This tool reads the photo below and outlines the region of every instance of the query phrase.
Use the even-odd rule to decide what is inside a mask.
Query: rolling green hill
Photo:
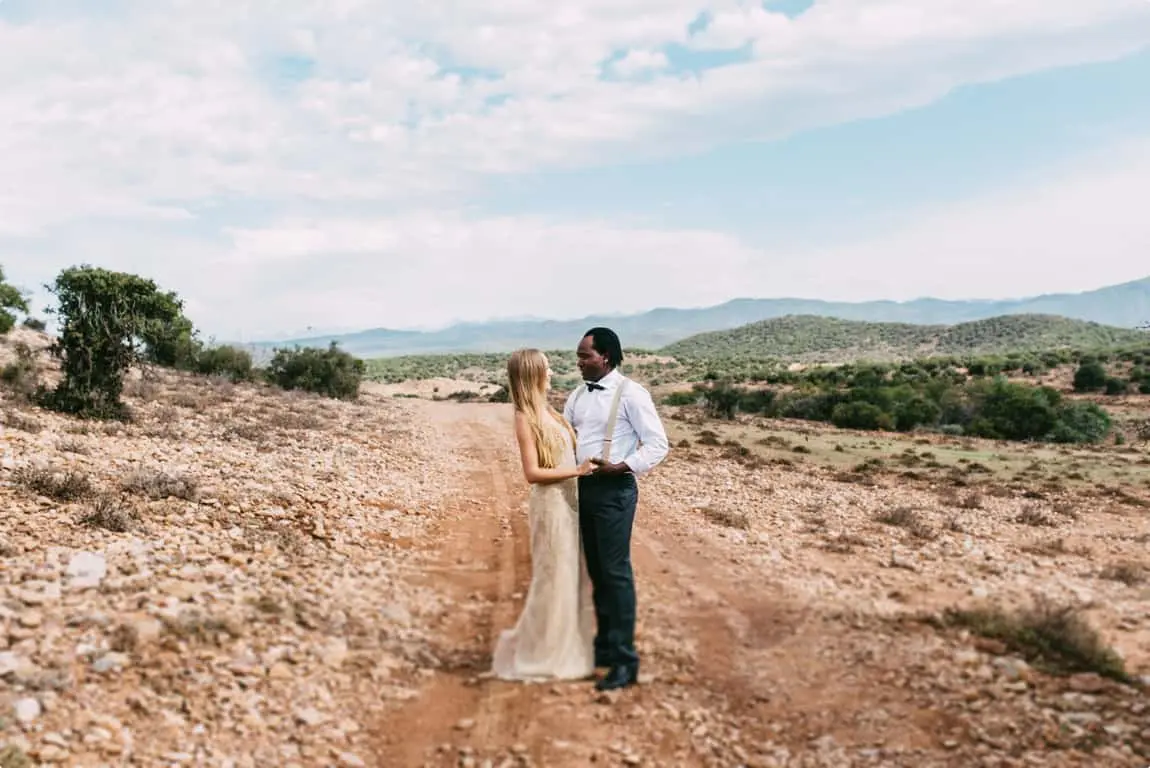
[[[703,332],[728,330],[763,320],[796,315],[810,315],[873,323],[956,324],[1006,315],[1031,314],[1056,315],[1130,329],[1150,320],[1150,277],[1131,282],[1075,294],[1051,294],[1021,299],[953,301],[925,298],[907,302],[877,301],[853,303],[791,298],[758,299],[744,298],[705,308],[661,308],[634,315],[589,316],[575,320],[510,320],[458,324],[442,330],[422,332],[381,328],[349,334],[246,344],[258,357],[261,350],[293,345],[326,347],[333,339],[345,350],[363,358],[471,352],[505,353],[522,346],[573,351],[581,334],[592,325],[608,325],[616,330],[627,347],[654,349]]]
[[[1007,315],[953,325],[915,325],[907,323],[872,323],[804,315],[798,315],[761,321],[730,330],[699,334],[667,346],[660,352],[687,360],[730,358],[775,359],[798,362],[841,362],[860,359],[884,361],[940,355],[990,354],[1029,351],[1045,351],[1063,348],[1089,349],[1150,343],[1150,333],[1050,315]]]

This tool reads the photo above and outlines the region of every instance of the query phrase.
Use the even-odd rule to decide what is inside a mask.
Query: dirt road
[[[469,483],[453,491],[455,502],[434,527],[435,564],[420,577],[449,600],[431,628],[440,667],[429,672],[422,694],[380,722],[376,742],[379,766],[583,766],[592,765],[713,766],[911,766],[1024,765],[1034,746],[1008,746],[1013,703],[993,696],[972,709],[982,690],[963,672],[948,676],[956,653],[954,642],[923,626],[799,603],[771,579],[770,568],[725,567],[733,557],[662,509],[659,495],[641,493],[633,550],[639,598],[639,649],[643,657],[643,685],[612,695],[596,694],[590,682],[534,685],[511,684],[484,678],[497,632],[514,624],[530,579],[530,556],[525,512],[526,488],[519,470],[506,406],[429,403],[425,413],[469,470]],[[1107,762],[1074,753],[1054,752],[1044,765],[1137,765],[1136,760]]]

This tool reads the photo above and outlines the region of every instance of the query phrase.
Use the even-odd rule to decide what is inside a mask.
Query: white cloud
[[[595,309],[706,302],[755,291],[732,271],[761,256],[731,235],[516,217],[480,221],[462,214],[474,182],[486,175],[575,167],[668,154],[734,140],[778,136],[805,128],[894,111],[936,99],[958,85],[1122,55],[1150,43],[1150,4],[1142,0],[931,0],[823,0],[794,20],[742,0],[506,0],[400,4],[373,0],[124,0],[97,10],[77,0],[39,4],[23,1],[19,22],[3,21],[12,3],[0,4],[0,264],[28,285],[46,282],[60,265],[86,260],[117,268],[140,264],[188,297],[204,326],[271,329],[306,324],[411,324],[453,317],[529,312],[571,314],[592,302]],[[671,43],[701,52],[751,46],[752,60],[697,74],[676,72],[663,49]],[[703,264],[707,272],[696,279],[648,283],[647,268]],[[593,265],[607,263],[626,276],[585,292]],[[316,279],[319,267],[342,264],[363,271],[353,277]],[[687,27],[705,10],[712,20],[692,38]],[[513,286],[521,273],[538,279],[536,290]],[[294,66],[308,71],[303,82],[285,77]],[[601,77],[609,60],[623,80]],[[771,260],[773,275],[794,269]],[[532,266],[534,257],[563,269]],[[779,292],[767,281],[758,292]]]
[[[926,296],[957,299],[1025,296],[1049,292],[1073,292],[1147,277],[1150,231],[1146,216],[1146,201],[1150,199],[1150,136],[1054,169],[1019,186],[940,208],[917,211],[892,233],[844,247],[816,248],[794,255],[789,279],[796,292],[813,297],[853,300],[870,298],[911,299]],[[760,271],[760,285],[769,277]]]
[[[669,65],[669,60],[663,52],[640,49],[629,50],[621,59],[613,63],[612,68],[619,75],[623,77],[629,77],[643,73],[666,69]]]

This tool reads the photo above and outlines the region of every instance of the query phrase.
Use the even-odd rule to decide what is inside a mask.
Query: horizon
[[[424,3],[409,7],[367,0],[336,12],[311,0],[286,0],[275,8],[242,0],[212,10],[170,0],[128,0],[98,7],[75,0],[3,0],[0,17],[0,146],[11,182],[0,190],[0,261],[10,283],[29,289],[37,309],[48,302],[42,287],[64,267],[82,263],[145,275],[185,299],[188,315],[207,336],[267,339],[313,328],[427,329],[506,316],[572,317],[715,306],[735,296],[814,296],[823,301],[906,301],[1076,292],[1086,270],[1102,286],[1139,280],[1150,241],[1141,201],[1150,197],[1150,4],[1141,0],[1017,0],[937,0],[928,14],[910,0],[698,0],[495,4]]]
[[[1073,296],[1150,280],[1150,275],[1114,284],[1099,285],[1079,290],[1050,293],[1036,293],[994,297],[977,297],[950,299],[939,299],[933,296],[923,296],[902,300],[893,300],[877,298],[846,302],[840,302],[810,297],[788,296],[738,296],[713,304],[694,306],[657,306],[635,312],[596,312],[564,317],[495,317],[467,320],[454,320],[438,326],[424,328],[381,326],[369,326],[335,332],[322,332],[309,335],[285,333],[278,339],[265,338],[254,340],[248,343],[318,339],[335,336],[344,336],[383,331],[406,333],[436,333],[460,326],[526,323],[565,323],[611,317],[627,318],[640,316],[659,311],[695,311],[716,308],[737,302],[784,301],[819,302],[842,304],[869,304],[886,303],[904,305],[925,301],[937,301],[968,304],[1025,301],[1051,296]]]

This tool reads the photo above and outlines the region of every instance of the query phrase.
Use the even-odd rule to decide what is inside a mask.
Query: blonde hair
[[[553,468],[559,466],[566,448],[556,429],[544,429],[542,416],[545,411],[551,414],[569,433],[574,445],[575,433],[570,424],[548,403],[546,393],[547,361],[542,352],[536,349],[520,349],[512,353],[507,364],[510,397],[515,409],[525,415],[535,440],[538,460],[540,468]]]

